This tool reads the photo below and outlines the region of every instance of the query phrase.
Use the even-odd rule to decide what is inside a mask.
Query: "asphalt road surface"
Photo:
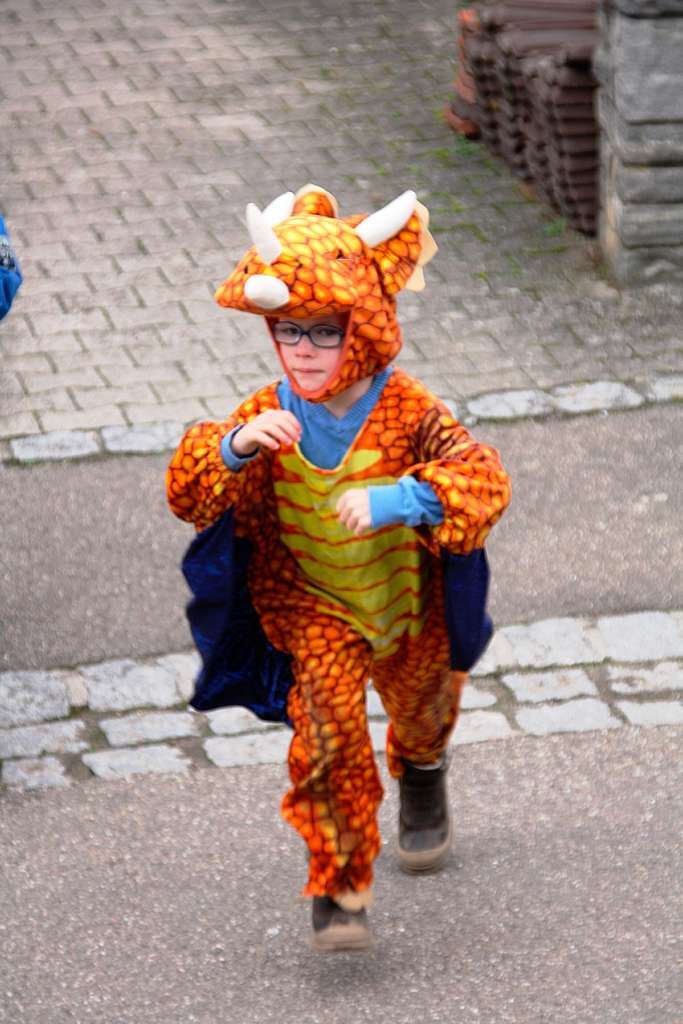
[[[599,615],[651,609],[664,610],[683,607],[683,536],[680,510],[683,504],[683,407],[674,405],[622,413],[503,425],[479,424],[474,436],[498,446],[513,480],[513,502],[508,513],[492,532],[488,547],[492,571],[491,612],[499,625],[561,615]],[[142,657],[184,649],[192,645],[183,612],[188,593],[179,570],[180,557],[194,534],[191,527],[173,518],[165,504],[163,484],[167,455],[0,469],[0,519],[3,523],[0,605],[4,608],[0,669],[64,667],[111,657]]]
[[[366,954],[313,954],[308,948],[310,906],[296,898],[305,875],[302,843],[277,816],[285,769],[274,767],[198,771],[185,779],[144,777],[131,782],[92,782],[31,795],[4,793],[0,865],[0,1024],[357,1024],[674,1024],[682,1020],[680,813],[680,729],[621,729],[611,732],[493,742],[458,748],[449,779],[457,823],[457,849],[442,874],[419,879],[400,874],[392,855],[396,802],[395,784],[389,782],[380,820],[386,844],[377,866],[374,949]]]

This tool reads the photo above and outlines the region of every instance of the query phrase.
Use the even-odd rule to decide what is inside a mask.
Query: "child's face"
[[[308,318],[298,318],[288,317],[269,319],[270,328],[286,369],[302,390],[315,391],[321,388],[336,370],[341,355],[348,318],[340,314],[329,313],[323,316]],[[302,335],[296,344],[278,343],[278,335],[294,340],[297,334],[296,328],[304,332],[311,332],[315,328],[319,328],[317,335],[321,342],[331,347],[321,347],[312,343],[309,333]],[[322,330],[329,326],[330,331]]]

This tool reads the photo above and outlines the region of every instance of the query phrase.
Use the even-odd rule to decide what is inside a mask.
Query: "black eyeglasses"
[[[310,330],[305,330],[295,323],[286,321],[278,321],[273,326],[273,337],[281,345],[296,346],[304,336],[308,337],[311,343],[316,347],[323,349],[333,349],[340,346],[345,335],[345,330],[337,325],[320,324],[313,326]]]

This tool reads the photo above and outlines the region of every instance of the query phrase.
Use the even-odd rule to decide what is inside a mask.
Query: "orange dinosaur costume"
[[[370,673],[388,714],[387,757],[392,776],[401,776],[404,760],[426,765],[439,759],[455,722],[466,673],[485,647],[492,629],[485,608],[488,573],[482,544],[511,497],[508,479],[493,448],[478,443],[421,383],[395,368],[343,460],[333,469],[320,469],[298,447],[262,452],[236,473],[225,466],[220,443],[236,427],[268,409],[280,408],[277,383],[262,388],[222,423],[200,423],[187,431],[168,469],[167,486],[170,508],[200,531],[183,565],[194,596],[188,612],[204,665],[192,704],[200,710],[239,702],[264,717],[288,720],[295,727],[288,760],[292,787],[283,799],[282,812],[306,841],[310,855],[306,894],[352,901],[371,887],[373,861],[380,847],[376,810],[383,795],[366,721],[365,690]],[[248,223],[255,243],[216,294],[218,304],[271,318],[345,314],[348,318],[336,370],[319,390],[302,392],[290,376],[290,388],[309,402],[321,402],[387,367],[402,346],[394,296],[403,288],[423,287],[422,265],[435,253],[426,211],[409,191],[373,215],[338,218],[335,200],[318,186],[307,186],[295,196],[288,192],[262,211],[248,207]],[[334,511],[336,500],[347,488],[392,483],[407,474],[429,484],[443,507],[444,521],[433,527],[386,526],[357,537],[341,525]]]

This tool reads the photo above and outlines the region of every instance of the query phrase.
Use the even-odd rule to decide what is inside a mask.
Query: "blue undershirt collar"
[[[394,368],[388,367],[375,376],[369,388],[342,417],[336,417],[321,403],[308,402],[293,392],[287,378],[283,379],[278,386],[277,393],[281,407],[293,413],[302,425],[302,439],[298,446],[307,460],[323,469],[331,469],[338,465],[377,403]]]

